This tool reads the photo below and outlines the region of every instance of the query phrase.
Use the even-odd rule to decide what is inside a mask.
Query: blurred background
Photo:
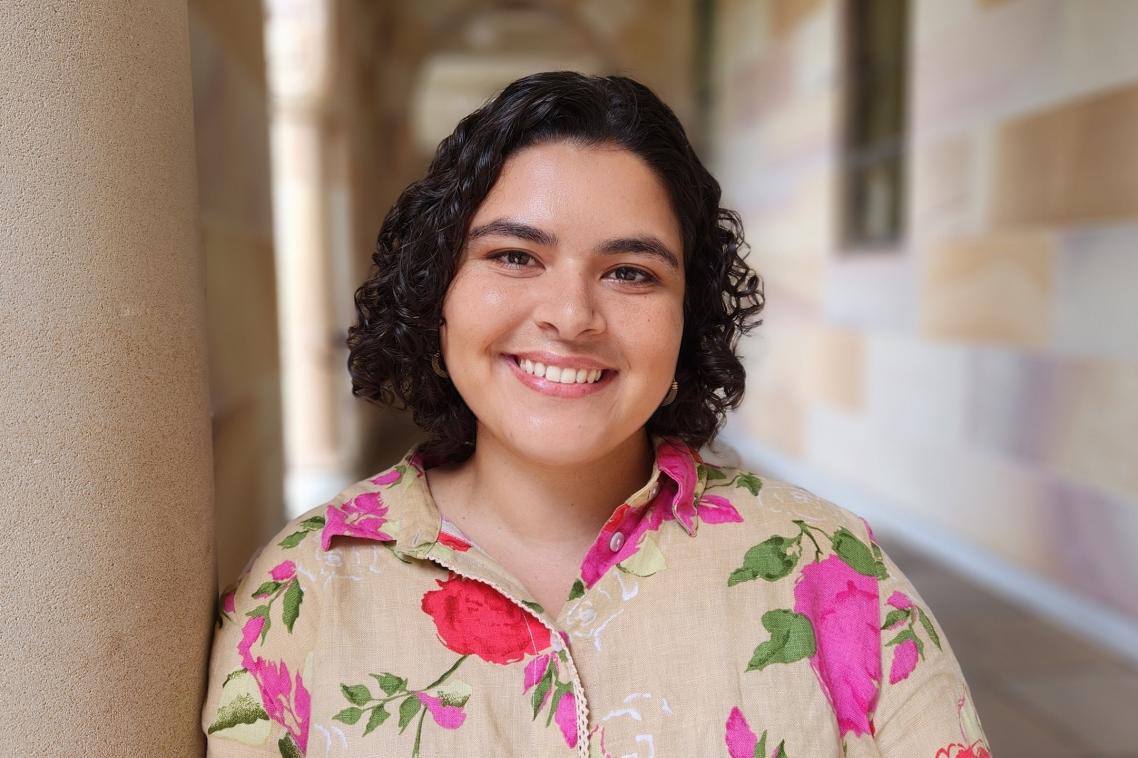
[[[208,341],[220,582],[225,585],[288,518],[321,503],[344,485],[390,464],[420,437],[408,416],[351,398],[343,343],[379,224],[400,191],[423,173],[436,145],[462,117],[518,76],[550,68],[633,76],[671,105],[743,223],[769,297],[764,325],[740,345],[749,374],[746,400],[708,455],[799,484],[867,517],[940,618],[961,661],[997,756],[1138,756],[1138,303],[1138,2],[1129,0],[316,0],[189,0],[201,242],[207,274]]]

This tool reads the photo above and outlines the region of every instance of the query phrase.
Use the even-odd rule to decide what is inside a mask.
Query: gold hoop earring
[[[440,360],[441,356],[439,352],[436,351],[431,358],[431,365],[435,374],[442,378],[449,378],[449,374],[444,370],[440,364]]]
[[[669,405],[675,400],[678,394],[678,381],[674,380],[673,381],[661,405],[661,407]]]

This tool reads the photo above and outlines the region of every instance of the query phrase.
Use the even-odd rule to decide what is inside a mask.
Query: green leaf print
[[[919,655],[922,660],[924,659],[924,647],[923,643],[912,630],[911,628],[906,628],[899,633],[892,639],[885,643],[885,646],[889,646],[896,645],[908,640],[912,640],[915,644]]]
[[[346,724],[352,725],[356,724],[364,712],[361,708],[355,707],[350,707],[342,710],[333,716],[332,718]]]
[[[754,756],[754,758],[766,758],[766,743],[768,732],[764,730],[756,745]]]
[[[366,685],[356,685],[350,686],[341,684],[341,688],[344,695],[353,705],[360,706],[366,705],[372,698],[370,691]]]
[[[571,588],[568,599],[569,601],[582,597],[585,593],[585,588],[583,582],[579,579],[574,582]]]
[[[299,615],[300,606],[303,600],[303,591],[300,587],[298,580],[295,578],[290,581],[289,585],[284,594],[282,619],[286,627],[291,634],[293,626]]]
[[[832,538],[833,549],[844,562],[863,575],[875,577],[879,575],[878,562],[874,557],[869,547],[845,527],[841,527],[834,534]]]
[[[387,695],[392,695],[405,689],[408,681],[404,678],[386,672],[381,675],[370,674],[377,681],[381,690]]]
[[[314,516],[300,522],[299,526],[304,529],[311,530],[322,529],[325,525],[325,516]]]
[[[773,758],[788,758],[787,754],[784,747],[785,741],[780,741]]]
[[[374,708],[371,712],[363,734],[365,736],[384,723],[390,715],[386,710],[382,704]]]
[[[282,758],[304,758],[302,753],[292,740],[290,735],[284,735],[277,744]]]
[[[760,478],[753,474],[749,473],[745,473],[737,476],[736,483],[756,497],[762,486]]]
[[[256,597],[260,595],[269,595],[277,591],[282,586],[282,582],[270,581],[266,581],[259,586],[253,593],[253,597]]]
[[[260,702],[256,700],[249,694],[245,693],[238,696],[233,700],[220,707],[213,723],[208,727],[207,735],[242,724],[252,724],[262,719],[268,720],[269,716]]]
[[[262,617],[264,620],[260,635],[260,641],[263,645],[268,632],[271,626],[270,606],[266,605],[261,605],[246,613],[246,617]]]
[[[554,666],[550,664],[536,687],[531,698],[533,709],[533,718],[535,719],[540,711],[545,699],[546,695],[553,686],[554,670]]]
[[[888,613],[881,628],[883,629],[887,629],[909,618],[909,610],[895,609]]]
[[[745,671],[761,670],[771,663],[791,663],[814,655],[816,647],[815,638],[811,622],[807,617],[787,609],[774,609],[762,615],[761,624],[771,633],[771,640],[761,643],[756,649]]]
[[[769,581],[775,581],[788,575],[797,563],[799,555],[788,553],[788,547],[798,545],[798,540],[789,539],[780,535],[775,535],[749,549],[744,556],[743,565],[731,573],[728,582],[729,587],[739,583],[760,578]]]
[[[399,726],[401,734],[419,711],[421,706],[419,699],[415,696],[409,696],[402,701],[399,710]]]
[[[725,479],[727,478],[726,474],[719,468],[715,466],[707,464],[697,464],[697,471],[703,471],[707,482]]]
[[[298,524],[299,530],[290,534],[281,541],[278,545],[284,548],[294,548],[307,537],[310,532],[322,529],[325,525],[325,518],[322,516],[315,516],[304,520]]]
[[[278,545],[283,548],[293,548],[300,544],[308,534],[308,531],[301,530],[290,534],[281,541]]]
[[[522,603],[524,605],[534,613],[539,615],[544,613],[543,607],[539,604],[533,601],[523,600]]]
[[[938,649],[942,649],[938,634],[933,626],[932,622],[923,609],[917,607],[920,621],[928,637],[935,645]]]

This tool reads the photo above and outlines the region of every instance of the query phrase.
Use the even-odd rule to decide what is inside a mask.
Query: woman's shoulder
[[[705,482],[701,498],[701,506],[729,504],[739,515],[738,522],[749,527],[739,530],[745,539],[757,534],[774,534],[789,530],[795,532],[804,529],[843,535],[847,533],[867,542],[874,540],[871,528],[861,516],[804,488],[744,467],[703,461],[699,466],[701,480]]]

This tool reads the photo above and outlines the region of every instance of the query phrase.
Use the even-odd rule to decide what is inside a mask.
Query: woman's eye
[[[491,259],[498,261],[508,268],[524,268],[528,262],[532,259],[532,256],[525,252],[524,251],[504,251],[490,256]]]
[[[655,276],[648,272],[642,269],[624,266],[613,270],[613,273],[618,280],[633,284],[649,284],[656,281]]]

